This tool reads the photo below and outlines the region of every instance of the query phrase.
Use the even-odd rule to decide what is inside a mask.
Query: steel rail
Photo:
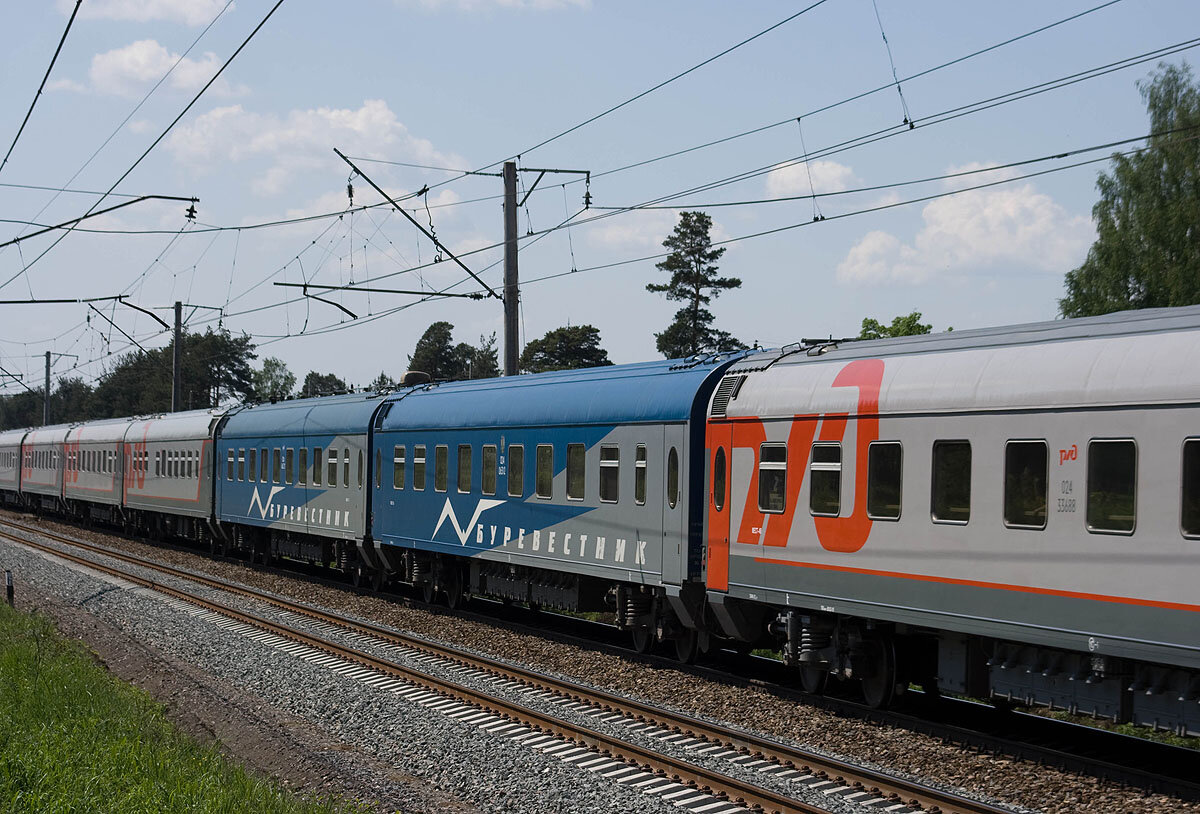
[[[232,585],[206,575],[156,562],[1,518],[1,524],[139,567],[268,604],[288,612],[421,651],[538,689],[552,692],[707,741],[774,764],[811,774],[908,806],[946,814],[1010,814],[1011,810],[808,750],[662,708],[630,698],[479,655],[241,585]],[[453,684],[314,636],[304,643],[460,698],[465,702],[533,725],[627,760],[635,760],[658,771],[690,781],[698,787],[725,788],[733,800],[770,811],[791,812],[826,812],[801,802],[592,730]],[[242,621],[291,639],[309,635],[249,614]],[[108,567],[1,531],[0,536],[104,570]],[[142,578],[120,575],[125,578],[194,602],[176,590]],[[209,608],[226,616],[233,609]]]

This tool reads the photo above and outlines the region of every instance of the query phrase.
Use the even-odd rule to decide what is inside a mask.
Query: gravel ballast
[[[444,613],[326,587],[274,571],[263,571],[186,552],[157,547],[47,523],[48,528],[136,554],[234,581],[438,640],[569,677],[579,681],[670,706],[693,715],[730,722],[776,737],[949,787],[967,790],[1020,808],[1050,812],[1200,812],[1200,806],[1161,796],[1121,789],[1104,782],[1022,762],[976,754],[915,732],[846,718],[776,696],[765,688],[734,686],[676,669],[654,669],[632,660],[450,616]]]

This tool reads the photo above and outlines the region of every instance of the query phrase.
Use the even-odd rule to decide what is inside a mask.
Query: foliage
[[[382,370],[377,377],[368,387],[367,390],[379,391],[391,388],[395,386],[396,382]]]
[[[861,331],[858,338],[864,340],[929,334],[932,330],[932,324],[921,324],[922,312],[914,311],[907,315],[898,316],[893,319],[890,325],[884,325],[872,318],[863,318]]]
[[[284,814],[292,812],[331,812],[351,809],[301,800],[275,785],[254,778],[222,757],[216,747],[204,748],[177,732],[148,695],[113,678],[77,643],[59,637],[46,619],[22,615],[0,604],[0,760],[0,802],[0,810],[27,812],[101,811],[116,814],[138,814],[151,811],[251,811]]]
[[[255,397],[259,402],[266,402],[282,400],[290,396],[296,384],[296,376],[289,370],[284,362],[274,357],[268,357],[263,360],[262,367],[253,372],[253,377]]]
[[[321,374],[314,371],[309,371],[304,380],[299,395],[306,398],[345,392],[349,389],[347,383],[335,374]]]
[[[430,325],[418,341],[413,353],[409,357],[410,369],[428,373],[433,380],[477,379],[494,377],[500,375],[496,334],[486,337],[481,336],[479,346],[472,346],[466,343],[453,344],[453,325],[445,321],[438,321]]]
[[[530,373],[611,365],[607,351],[600,347],[600,331],[591,325],[561,327],[547,332],[543,338],[533,340],[527,344],[520,358],[520,370]]]
[[[1098,235],[1083,264],[1065,275],[1066,295],[1058,301],[1061,314],[1066,317],[1097,315],[1119,310],[1184,305],[1200,303],[1200,140],[1188,128],[1200,127],[1200,88],[1193,82],[1190,67],[1161,64],[1156,72],[1138,84],[1149,114],[1152,136],[1147,149],[1134,155],[1113,157],[1109,172],[1101,174],[1096,182],[1101,197],[1092,210]]]
[[[675,315],[674,320],[666,330],[656,334],[657,349],[668,358],[691,356],[708,349],[738,349],[746,346],[727,333],[713,329],[714,315],[705,307],[724,291],[741,287],[741,279],[717,277],[718,263],[726,248],[713,248],[710,233],[712,222],[710,216],[702,212],[682,212],[673,232],[661,244],[671,252],[666,259],[655,265],[660,270],[670,272],[671,278],[667,284],[650,283],[646,287],[648,291],[664,294],[669,300],[687,303]]]

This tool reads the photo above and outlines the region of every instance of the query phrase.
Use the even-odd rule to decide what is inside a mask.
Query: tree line
[[[1064,318],[1097,315],[1121,310],[1200,303],[1200,91],[1187,64],[1162,65],[1138,86],[1150,119],[1151,135],[1144,150],[1112,157],[1111,169],[1098,177],[1099,200],[1092,210],[1098,236],[1082,265],[1066,273],[1059,311]],[[727,249],[712,244],[710,215],[684,211],[663,244],[669,253],[655,268],[670,275],[666,282],[648,282],[646,289],[681,305],[670,324],[655,336],[657,349],[666,358],[690,357],[701,353],[745,349],[747,344],[717,327],[710,307],[715,299],[742,286],[740,278],[720,276],[718,263]],[[346,392],[353,387],[337,374],[309,371],[301,383],[280,359],[268,357],[254,368],[255,346],[249,337],[211,328],[202,333],[185,332],[182,339],[183,409],[212,408],[231,400],[268,401]],[[163,348],[125,354],[94,385],[77,376],[60,377],[50,396],[51,419],[54,423],[164,412],[170,409],[173,343]],[[452,323],[438,320],[425,331],[409,357],[409,369],[423,371],[436,380],[489,378],[500,375],[495,332],[473,344],[454,340]],[[526,345],[519,359],[522,373],[611,365],[597,328],[589,324],[555,328]],[[42,389],[0,397],[0,430],[40,424],[43,406]],[[874,339],[931,333],[919,310],[884,322],[864,317],[858,339]],[[396,381],[383,371],[367,387],[376,390],[394,386]]]

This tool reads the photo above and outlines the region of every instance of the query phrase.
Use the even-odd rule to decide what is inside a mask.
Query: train
[[[877,340],[805,340],[782,348],[481,380],[439,382],[412,371],[393,389],[0,433],[0,504],[246,554],[254,561],[295,560],[337,568],[359,585],[404,584],[455,608],[472,595],[577,612],[608,612],[640,653],[662,646],[686,663],[709,651],[774,647],[805,690],[823,692],[831,680],[857,686],[868,705],[884,707],[910,688],[1062,710],[1200,735],[1200,373],[1200,306],[1123,312],[1099,317]]]

